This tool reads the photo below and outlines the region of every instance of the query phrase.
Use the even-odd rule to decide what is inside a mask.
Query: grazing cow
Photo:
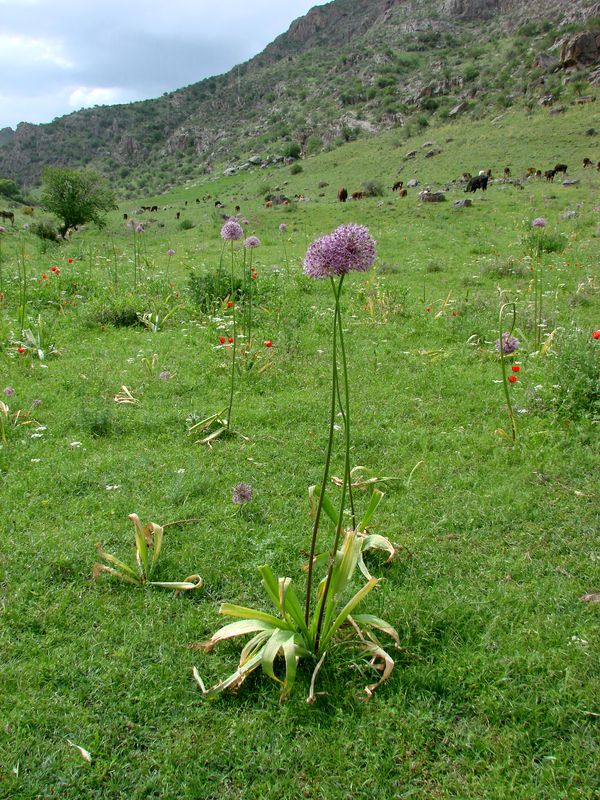
[[[180,213],[182,212],[178,211],[176,213],[176,220],[179,220],[180,218]]]
[[[200,199],[198,198],[196,198],[195,201],[198,205],[200,203]]]
[[[356,192],[352,192],[351,196],[353,200],[356,200],[363,199],[364,195],[364,192],[360,191],[354,191]]]
[[[0,211],[0,218],[5,219],[9,219],[14,226],[14,212],[10,211]]]
[[[398,191],[399,197],[406,197],[407,195],[407,189],[403,188],[400,188]]]
[[[472,177],[471,173],[467,172],[464,172],[461,179],[464,182],[468,183],[471,179]]]
[[[542,171],[538,169],[537,171],[536,169],[535,176],[537,178],[541,178],[542,176]]]
[[[597,170],[600,171],[600,160],[597,164]]]
[[[511,174],[511,171],[509,167],[505,167],[503,171],[503,174],[504,178],[509,178]]]
[[[188,205],[188,201],[186,199],[184,205],[186,206]]]
[[[157,205],[153,205],[150,209],[151,212],[158,212],[158,207]]]
[[[528,167],[527,170],[527,176],[530,177],[534,176],[536,173],[536,169],[532,167]]]
[[[348,197],[348,193],[345,187],[341,187],[338,192],[337,197],[339,202],[346,202]]]
[[[590,166],[593,166],[592,160],[587,157],[583,159],[583,168],[586,168]]]
[[[224,208],[224,204],[220,201],[219,200],[215,200],[214,206],[217,208]]]
[[[556,172],[556,170],[548,170],[544,172],[544,178],[545,176],[547,182],[553,182]]]
[[[240,211],[241,210],[239,205],[237,205],[236,204],[235,209],[236,214],[238,214]]]
[[[402,189],[403,187],[403,181],[396,181],[392,187],[392,191],[396,191]]]
[[[272,200],[268,200],[267,202],[266,200],[265,207],[268,208],[272,208],[273,204],[273,202]]]
[[[483,175],[479,175],[470,179],[464,192],[468,192],[475,193],[479,189],[486,192],[488,181],[488,176],[484,173]]]
[[[126,213],[123,214],[123,219],[126,220],[128,220],[128,214]]]
[[[565,164],[557,164],[554,168],[554,173],[562,173],[566,174],[567,170],[567,165]]]

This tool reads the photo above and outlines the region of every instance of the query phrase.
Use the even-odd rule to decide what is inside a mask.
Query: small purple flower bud
[[[244,483],[240,483],[233,486],[232,499],[233,504],[243,505],[251,501],[253,496],[253,489],[251,485]]]
[[[285,233],[287,230],[287,224],[282,222],[279,226],[279,230],[281,233]]]
[[[167,250],[167,254],[170,258],[171,257],[176,254],[174,253],[176,252],[174,249],[170,248]]]
[[[532,222],[532,227],[536,227],[543,228],[546,226],[546,221],[545,219],[540,217],[541,218],[535,218]]]
[[[159,372],[159,378],[162,380],[169,380],[172,376],[170,372],[171,371],[166,370]]]
[[[8,386],[3,389],[3,393],[7,396],[10,397],[14,395],[15,394],[15,390],[12,386]]]
[[[136,226],[135,231],[139,234],[140,234],[144,232],[144,228],[142,224],[140,223]]]
[[[259,238],[255,236],[250,236],[245,239],[244,244],[245,249],[251,249],[259,247],[261,243]]]

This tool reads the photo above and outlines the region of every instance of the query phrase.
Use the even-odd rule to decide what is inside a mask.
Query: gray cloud
[[[250,4],[245,0],[231,0],[217,8],[205,0],[130,0],[125,5],[119,0],[90,0],[77,4],[68,0],[0,0],[0,127],[15,126],[20,121],[45,122],[82,106],[150,98],[225,71],[253,56],[287,28],[292,21],[317,3],[310,0],[255,0]]]

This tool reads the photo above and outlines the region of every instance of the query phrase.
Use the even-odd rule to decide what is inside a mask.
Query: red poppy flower
[[[264,342],[264,345],[268,348],[272,347],[273,346],[273,342],[270,340],[268,340]]]
[[[70,265],[73,261],[73,259],[72,258],[68,258],[68,262]]]
[[[512,372],[516,373],[520,372],[521,368],[519,365],[512,365],[511,368]]]
[[[26,348],[22,346],[21,346],[17,348],[17,352],[20,354],[24,354],[26,352]]]
[[[48,275],[45,273],[42,274],[42,279],[46,280],[48,279]]]
[[[233,303],[232,301],[228,301],[227,306],[228,308],[232,308],[233,307]]]
[[[507,379],[509,383],[516,383],[518,379],[517,379],[516,375],[509,375]]]
[[[600,330],[595,330],[592,335],[594,336],[592,337],[596,340],[600,339]]]
[[[431,311],[431,307],[426,307],[426,312],[430,313]]]
[[[229,343],[233,343],[234,339],[234,338],[230,336],[229,338],[228,336],[228,341]]]
[[[225,337],[221,336],[219,339],[220,343],[223,344],[227,341],[226,340]]]

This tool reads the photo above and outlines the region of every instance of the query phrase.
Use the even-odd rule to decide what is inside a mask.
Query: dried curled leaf
[[[119,404],[136,404],[140,401],[134,397],[126,386],[122,384],[121,391],[114,395],[114,401]]]

